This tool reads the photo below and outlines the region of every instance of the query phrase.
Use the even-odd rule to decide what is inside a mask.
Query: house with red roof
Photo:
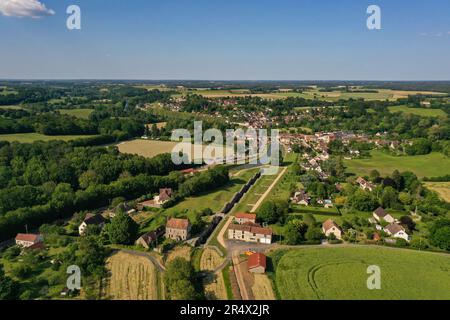
[[[15,241],[16,245],[21,247],[23,248],[27,248],[35,246],[43,242],[43,236],[40,234],[24,234],[20,233],[16,235]]]
[[[329,219],[322,224],[322,230],[326,237],[329,237],[332,233],[338,239],[342,239],[342,231],[341,229],[333,220]]]
[[[256,222],[256,214],[248,213],[237,213],[234,219],[236,223],[241,224],[250,223],[248,222],[255,224]]]
[[[266,260],[267,260],[265,255],[261,253],[255,253],[251,255],[250,255],[248,259],[247,264],[249,272],[254,273],[261,274],[265,273],[267,264]]]
[[[165,237],[176,241],[184,241],[188,239],[191,226],[188,219],[182,219],[172,218],[167,222],[166,226],[166,230]]]
[[[228,228],[228,239],[233,240],[238,240],[248,242],[253,242],[265,244],[271,244],[272,240],[272,230],[269,228],[265,228],[246,224],[242,225],[236,224],[231,224]]]

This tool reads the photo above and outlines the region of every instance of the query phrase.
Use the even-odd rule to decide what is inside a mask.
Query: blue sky
[[[450,80],[450,1],[446,0],[258,0],[77,0],[21,0],[41,3],[55,12],[39,18],[5,16],[0,13],[0,78],[39,79],[204,79],[229,80]],[[382,11],[382,30],[371,31],[366,28],[366,10],[369,4],[378,4]],[[66,8],[72,4],[80,5],[82,15],[82,30],[70,31],[66,28]]]

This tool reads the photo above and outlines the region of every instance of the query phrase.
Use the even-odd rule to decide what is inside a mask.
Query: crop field
[[[379,300],[430,299],[435,300],[450,299],[450,255],[422,252],[409,250],[378,247],[336,247],[332,248],[306,248],[288,251],[282,256],[277,265],[275,275],[275,282],[282,300],[331,300],[336,299]],[[381,274],[381,290],[368,290],[367,285],[368,277],[367,268],[372,265],[380,266]]]
[[[203,280],[203,284],[205,296],[207,300],[227,300],[227,291],[222,273],[221,271],[216,273],[212,273],[206,276]]]
[[[200,269],[203,270],[212,271],[219,267],[224,261],[224,258],[220,256],[220,255],[215,249],[211,248],[206,248],[203,252],[200,262]]]
[[[438,193],[441,198],[445,201],[450,203],[450,182],[426,182],[425,185],[427,188]]]
[[[179,246],[177,247],[168,253],[166,261],[167,264],[176,258],[183,258],[188,261],[190,261],[191,257],[191,247],[187,246]]]
[[[32,143],[36,141],[42,141],[47,142],[45,141],[59,140],[68,141],[93,137],[96,135],[75,135],[53,136],[49,136],[37,133],[18,133],[16,134],[0,134],[0,141],[16,142],[25,143]]]
[[[118,252],[109,258],[107,262],[107,267],[110,272],[110,277],[107,282],[106,290],[105,294],[107,299],[120,300],[158,300],[158,273],[155,267],[151,261],[141,256],[135,256],[122,252]]]
[[[286,90],[280,90],[280,92],[262,93],[252,93],[248,90],[243,89],[239,90],[210,90],[204,89],[192,90],[189,92],[201,95],[208,98],[235,97],[241,97],[246,96],[259,97],[267,99],[281,99],[291,97],[298,97],[308,99],[316,99],[330,101],[336,101],[340,99],[353,99],[376,100],[389,100],[394,101],[402,98],[406,98],[410,95],[415,95],[419,94],[428,95],[442,95],[443,93],[423,91],[409,91],[385,89],[378,89],[377,92],[358,92],[357,90],[354,92],[328,91],[320,91],[316,88],[301,92],[297,92]]]
[[[68,115],[83,119],[89,119],[90,114],[95,110],[92,109],[61,109],[58,111],[62,114]]]
[[[165,141],[150,140],[138,139],[128,141],[117,144],[119,151],[123,153],[139,155],[147,158],[151,158],[164,153],[172,153],[174,147],[179,144],[179,142]],[[195,156],[194,155],[194,145],[189,143],[180,143],[184,151],[188,151],[191,150],[189,157],[191,161],[191,155]],[[226,151],[224,147],[224,156]],[[203,151],[206,147],[205,145]],[[212,156],[214,157],[214,153]]]
[[[133,140],[124,142],[118,144],[119,151],[123,153],[140,155],[149,158],[154,157],[160,154],[167,153],[171,153],[173,149],[177,144],[177,142],[165,141],[144,140],[140,139]]]
[[[424,117],[446,117],[447,115],[444,111],[440,109],[420,108],[410,108],[406,106],[402,105],[403,106],[392,106],[388,108],[390,112],[394,113],[397,112],[402,112],[406,114],[411,114],[418,115]]]
[[[331,101],[336,101],[340,99],[353,99],[376,100],[389,100],[394,101],[402,98],[406,98],[410,95],[424,94],[425,95],[442,95],[443,93],[420,91],[407,91],[384,89],[378,89],[377,92],[344,92],[336,91],[322,92],[316,89],[314,90],[310,90],[303,93],[304,98],[324,100]]]
[[[205,295],[208,300],[227,300],[227,293],[223,276],[221,271],[214,273],[209,273],[203,280],[203,284]],[[224,261],[224,259],[215,249],[207,247],[203,252],[201,257],[200,264],[200,270],[207,271],[212,271],[219,267]]]
[[[267,275],[263,274],[254,274],[254,283],[251,289],[253,293],[255,300],[275,300],[275,296],[272,288],[272,284],[270,279],[269,279]]]
[[[344,165],[347,167],[347,171],[359,175],[369,175],[370,171],[374,169],[378,170],[383,175],[389,175],[396,169],[400,171],[412,171],[420,178],[441,176],[450,174],[450,159],[439,153],[432,153],[427,155],[398,157],[390,155],[378,150],[376,150],[371,152],[372,157],[367,159],[360,159],[344,160]]]

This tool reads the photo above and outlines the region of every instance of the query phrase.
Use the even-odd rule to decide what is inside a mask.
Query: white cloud
[[[54,15],[56,13],[52,10],[47,8],[44,4],[37,0],[0,0],[0,11],[3,15],[7,16],[22,17],[27,17],[38,18],[44,16]]]

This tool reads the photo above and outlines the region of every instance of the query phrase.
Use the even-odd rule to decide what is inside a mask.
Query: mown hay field
[[[208,271],[212,271],[219,267],[224,261],[224,258],[220,256],[220,254],[215,249],[211,248],[206,248],[203,252],[200,262],[200,269],[203,270]]]
[[[425,185],[427,188],[438,193],[441,198],[445,201],[450,203],[450,182],[426,182]]]
[[[222,272],[218,272],[216,273],[212,273],[203,279],[203,284],[204,288],[205,296],[207,300],[227,300],[227,292],[225,284],[223,277]]]
[[[177,150],[182,149],[185,154],[186,152],[189,156],[189,160],[192,161],[192,158],[195,158],[194,149],[194,145],[190,143],[183,142],[183,143],[168,141],[147,140],[141,139],[136,139],[117,144],[119,151],[123,153],[139,155],[147,158],[151,158],[164,153],[172,153],[177,145],[180,144]],[[201,156],[207,146],[204,146],[200,155]],[[225,147],[223,150],[223,157],[226,152]],[[205,156],[209,156],[209,152],[205,152]],[[212,155],[213,159],[215,157],[215,153],[213,151]]]
[[[140,256],[136,256],[122,252],[118,252],[110,257],[107,262],[107,267],[110,272],[110,276],[106,283],[105,296],[107,299],[118,300],[158,300],[158,273],[153,263],[144,257]]]
[[[275,300],[275,295],[272,288],[272,284],[271,281],[267,275],[263,274],[255,274],[254,277],[254,283],[251,289],[253,293],[255,300]]]
[[[391,248],[379,247],[329,247],[327,248],[306,248],[287,251],[278,262],[275,274],[275,282],[281,299],[302,300],[322,300],[345,299],[378,300],[431,299],[435,300],[450,299],[450,255]],[[368,290],[367,281],[371,274],[367,274],[367,268],[372,265],[380,266],[381,274],[381,290]],[[274,251],[270,256],[277,255]]]
[[[191,247],[187,246],[178,246],[176,247],[168,253],[166,261],[166,264],[172,261],[176,258],[183,258],[188,261],[192,260],[191,259]]]

